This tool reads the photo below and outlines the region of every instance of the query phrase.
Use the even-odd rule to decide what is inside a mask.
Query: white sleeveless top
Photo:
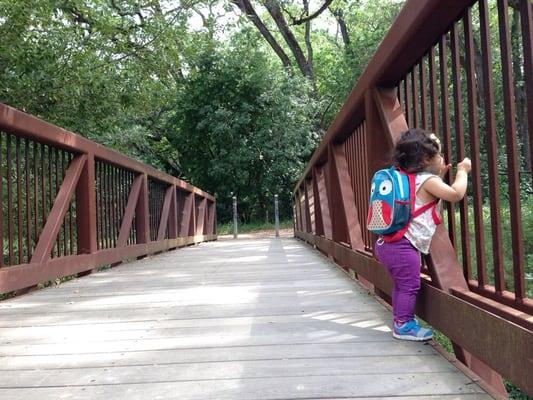
[[[414,247],[424,254],[428,254],[432,237],[434,234],[436,229],[436,225],[432,215],[433,211],[433,206],[412,220],[404,237],[407,238]],[[415,209],[417,209],[425,204],[418,197],[418,192],[423,183],[425,183],[428,179],[433,178],[442,179],[438,176],[427,172],[423,172],[415,175],[415,190],[416,194],[415,201]],[[439,216],[441,215],[441,201],[438,202],[436,211]]]

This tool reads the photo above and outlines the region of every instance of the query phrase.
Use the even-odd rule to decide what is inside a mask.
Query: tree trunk
[[[317,88],[316,87],[316,83],[314,79],[313,62],[313,52],[310,35],[311,31],[311,19],[308,19],[305,23],[305,41],[307,52],[307,62],[309,66],[313,80],[312,78],[313,89],[316,93]],[[304,10],[307,16],[309,13],[309,5],[308,0],[303,0]]]
[[[256,27],[280,59],[284,67],[289,68],[291,63],[287,55],[267,28],[263,23],[255,11],[250,1],[251,0],[232,0],[233,2],[247,17]]]
[[[350,40],[348,29],[346,23],[344,19],[343,12],[340,8],[335,8],[337,9],[332,9],[331,11],[337,21],[338,24],[340,29],[346,53],[351,53]]]
[[[312,68],[305,56],[293,33],[290,30],[284,16],[283,15],[277,0],[266,0],[264,4],[277,26],[281,34],[295,58],[300,70],[304,76],[314,83],[314,76]]]

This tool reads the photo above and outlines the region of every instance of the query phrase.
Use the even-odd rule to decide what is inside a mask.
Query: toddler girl
[[[421,263],[420,252],[428,255],[431,240],[439,220],[437,216],[436,207],[440,208],[440,201],[436,206],[429,209],[417,217],[412,219],[405,234],[400,240],[389,242],[379,237],[375,247],[375,254],[378,260],[386,266],[394,283],[392,294],[393,318],[393,336],[399,339],[417,341],[422,341],[432,339],[432,329],[422,328],[414,317],[414,310],[417,294],[420,287],[420,271]],[[395,148],[393,159],[394,166],[405,172],[415,174],[415,209],[439,199],[451,202],[458,202],[464,197],[467,186],[467,175],[471,169],[471,162],[467,157],[457,165],[457,172],[454,183],[450,186],[443,182],[442,178],[452,165],[445,165],[440,150],[440,143],[435,134],[419,129],[411,129],[403,133]]]

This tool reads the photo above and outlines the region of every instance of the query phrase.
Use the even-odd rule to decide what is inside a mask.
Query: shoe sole
[[[426,337],[416,337],[409,335],[404,335],[396,334],[394,331],[393,333],[393,337],[400,340],[415,341],[419,342],[423,341],[427,341],[432,339],[433,337],[433,335]]]

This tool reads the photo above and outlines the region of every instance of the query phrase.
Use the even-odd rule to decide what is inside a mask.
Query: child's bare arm
[[[429,179],[424,183],[423,188],[425,191],[437,198],[451,202],[456,202],[461,200],[465,195],[467,187],[468,173],[471,169],[471,161],[466,157],[462,162],[458,164],[455,180],[451,186],[438,179]]]

